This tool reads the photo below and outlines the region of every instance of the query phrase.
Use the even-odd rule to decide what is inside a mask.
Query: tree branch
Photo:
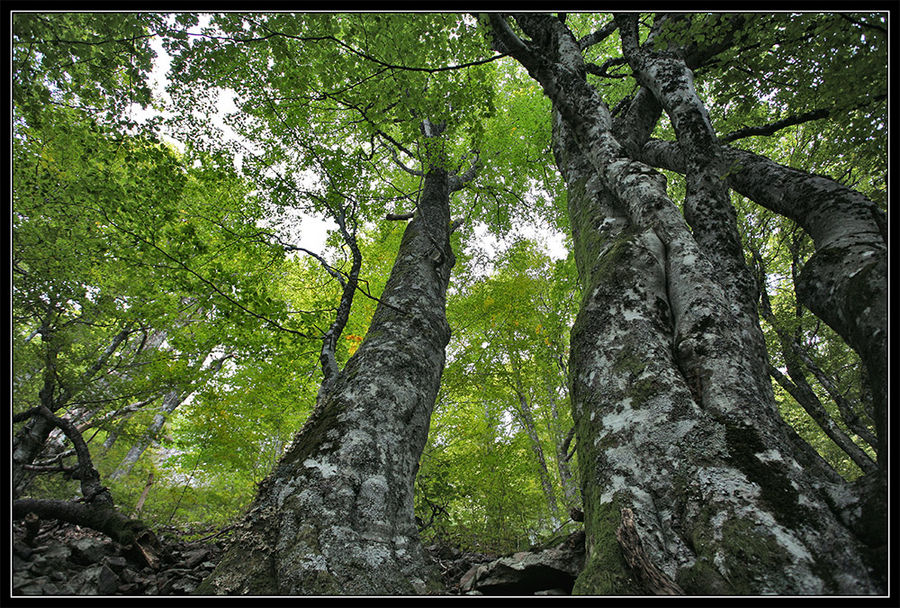
[[[419,170],[415,170],[408,167],[400,160],[395,149],[391,148],[391,155],[394,162],[403,170],[411,175],[418,177],[423,177],[424,173]]]
[[[582,51],[603,41],[615,32],[619,25],[613,20],[612,20],[599,29],[585,36],[578,41],[578,45]]]
[[[585,62],[585,71],[593,75],[603,78],[624,78],[630,75],[628,74],[612,74],[608,72],[609,68],[619,65],[627,64],[627,60],[623,57],[614,57],[606,60],[602,65],[598,66],[593,63]]]
[[[108,489],[100,483],[100,477],[93,465],[89,450],[81,434],[73,424],[66,420],[55,416],[46,406],[39,406],[38,414],[44,417],[48,422],[61,429],[73,444],[78,459],[77,477],[80,481],[82,493],[86,503],[109,507],[113,506],[113,499]]]
[[[466,184],[473,180],[476,176],[480,167],[480,157],[476,154],[475,159],[469,169],[462,175],[452,174],[448,177],[449,181],[449,188],[452,193],[460,190],[465,187]]]
[[[155,569],[159,562],[158,554],[160,547],[158,540],[151,530],[138,520],[130,519],[113,508],[61,500],[29,499],[20,499],[12,501],[12,519],[23,519],[31,513],[45,519],[54,519],[93,529],[105,534],[117,542],[132,548],[146,565]]]
[[[757,136],[769,136],[782,129],[799,124],[828,117],[831,111],[827,109],[816,110],[793,116],[764,125],[743,128],[732,132],[724,136],[719,138],[719,142],[724,144],[743,138]]]
[[[413,218],[415,214],[414,210],[413,212],[402,213],[400,214],[392,213],[388,213],[385,217],[386,220],[393,221],[399,221],[408,220]]]

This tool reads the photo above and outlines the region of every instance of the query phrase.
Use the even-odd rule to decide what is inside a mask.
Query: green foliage
[[[448,302],[448,319],[453,330],[440,396],[432,419],[431,431],[417,479],[417,515],[424,521],[434,521],[426,533],[475,550],[498,553],[522,549],[555,530],[568,517],[552,510],[542,490],[540,465],[523,416],[521,395],[526,401],[553,483],[553,502],[561,505],[565,500],[557,466],[557,451],[572,423],[568,410],[565,367],[568,357],[568,332],[578,300],[572,259],[553,261],[533,242],[520,240],[499,256],[494,274],[466,283]]]
[[[764,145],[762,153],[773,154],[775,160],[827,175],[857,187],[875,200],[883,200],[886,172],[886,100],[887,36],[884,13],[861,14],[857,13],[756,13],[744,15],[746,23],[735,35],[735,44],[717,56],[713,69],[703,71],[701,79],[712,98],[721,102],[708,104],[716,129],[724,134],[745,126],[763,124],[814,110],[829,109],[829,120],[809,123],[798,129],[803,145],[796,148],[804,160],[786,158],[777,149],[780,138],[753,142]],[[700,27],[715,16],[697,18]]]
[[[12,20],[12,69],[16,76],[13,80],[12,97],[16,113],[38,126],[48,106],[77,107],[119,124],[128,124],[125,114],[132,103],[145,108],[151,101],[151,91],[146,81],[156,54],[150,47],[150,39],[162,25],[162,16],[157,14],[72,12],[60,13],[19,12],[14,14]]]
[[[571,499],[563,492],[558,451],[571,425],[567,394],[568,332],[579,301],[573,257],[553,261],[534,242],[511,236],[524,225],[568,231],[565,189],[551,156],[551,102],[515,61],[495,55],[477,18],[454,13],[226,13],[212,15],[137,13],[17,13],[12,20],[13,115],[12,280],[13,412],[23,412],[51,394],[68,418],[99,421],[85,432],[104,480],[145,433],[167,391],[178,391],[184,399],[129,475],[110,482],[118,505],[134,506],[150,473],[156,476],[142,514],[154,523],[224,523],[236,517],[314,405],[319,380],[320,337],[333,321],[342,288],[333,273],[348,273],[354,245],[362,254],[359,291],[335,353],[341,366],[360,344],[391,269],[404,225],[383,217],[415,210],[422,178],[399,167],[394,158],[419,173],[437,158],[422,137],[422,120],[445,124],[442,153],[450,170],[462,176],[478,158],[477,177],[452,197],[452,216],[464,221],[452,237],[456,262],[447,313],[453,331],[443,383],[417,480],[416,513],[428,525],[423,536],[499,554],[524,547],[561,525]],[[733,43],[694,75],[719,135],[825,108],[829,117],[734,143],[798,168],[832,176],[886,206],[886,34],[882,13],[749,13],[735,29],[723,14],[693,13],[664,27],[654,45]],[[777,328],[797,337],[844,397],[858,406],[869,399],[858,356],[795,301],[793,278],[812,246],[793,224],[734,197],[746,249],[759,252],[776,322],[763,324],[773,366],[786,365]],[[621,56],[618,33],[585,50],[585,60],[608,71],[587,76],[611,108],[638,88]],[[784,418],[846,478],[859,472],[785,391],[774,387]],[[157,35],[171,58],[167,106],[148,87]],[[77,496],[77,482],[39,476],[30,489],[36,496]],[[565,22],[579,39],[604,26],[612,15],[576,13]],[[297,224],[304,217],[329,220],[334,227],[317,250]],[[136,108],[165,108],[170,116],[137,124]],[[543,450],[553,496],[545,496],[536,446]],[[684,179],[668,173],[670,197],[683,199]],[[835,419],[841,419],[823,385],[810,383]],[[675,139],[665,116],[653,136]],[[645,40],[653,19],[642,15],[639,35]],[[105,360],[103,353],[124,330],[126,337]],[[496,240],[507,248],[494,252],[483,240]],[[235,110],[219,109],[230,98]]]

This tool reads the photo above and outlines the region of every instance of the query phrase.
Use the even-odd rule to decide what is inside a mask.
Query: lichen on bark
[[[445,297],[454,258],[449,242],[449,174],[439,165],[428,170],[417,212],[406,228],[393,268],[364,341],[322,395],[314,413],[266,480],[260,484],[256,498],[224,559],[197,591],[201,593],[269,595],[333,595],[425,594],[440,588],[438,572],[419,542],[413,511],[413,484],[440,381],[450,331],[445,316]]]

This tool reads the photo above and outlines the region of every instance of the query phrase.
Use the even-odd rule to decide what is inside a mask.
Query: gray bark
[[[113,480],[120,479],[128,475],[141,456],[146,450],[157,438],[168,417],[183,403],[190,393],[179,388],[170,389],[164,396],[160,410],[156,415],[141,438],[133,445],[117,467],[108,477]],[[231,355],[225,355],[214,360],[210,366],[209,372],[214,374],[220,370],[225,360]],[[195,368],[199,369],[209,353],[201,357]]]
[[[836,331],[861,357],[866,367],[873,393],[873,418],[876,428],[878,461],[883,472],[886,466],[887,417],[887,276],[886,215],[876,204],[861,194],[826,177],[795,170],[750,152],[722,146],[728,168],[727,177],[730,186],[759,205],[795,221],[813,238],[816,251],[803,267],[796,289],[799,301]],[[684,173],[685,167],[676,143],[651,140],[644,146],[642,158],[651,165]]]
[[[584,297],[572,334],[572,401],[577,430],[588,549],[586,566],[576,586],[576,592],[614,594],[647,592],[639,576],[628,567],[614,534],[622,523],[622,509],[631,509],[645,550],[656,566],[688,594],[794,593],[872,593],[866,568],[859,556],[859,543],[835,517],[822,490],[826,488],[840,496],[840,486],[811,484],[793,455],[794,444],[759,413],[765,405],[740,396],[729,397],[746,409],[724,413],[704,402],[703,390],[691,385],[672,341],[677,310],[670,302],[664,247],[653,231],[634,226],[611,194],[604,190],[591,167],[566,160],[574,143],[565,148],[556,145],[569,182],[569,200],[576,256],[582,258]],[[832,579],[820,576],[818,567],[830,562],[828,569],[842,574]],[[726,333],[722,322],[711,318],[706,331]],[[726,401],[728,387],[719,381],[716,388]],[[758,416],[756,426],[747,418],[753,411]],[[713,376],[715,362],[706,361]]]
[[[768,365],[765,341],[759,322],[757,307],[759,292],[754,277],[745,263],[740,236],[727,182],[720,178],[726,173],[725,160],[719,149],[717,138],[704,104],[698,96],[693,83],[693,74],[684,60],[675,53],[652,51],[648,44],[638,45],[637,14],[616,15],[622,34],[622,47],[637,80],[652,92],[671,120],[686,166],[686,193],[684,201],[684,216],[691,228],[692,235],[705,256],[717,271],[715,278],[722,288],[739,327],[747,367],[752,370],[758,391],[769,400],[773,400],[771,384],[766,372]],[[654,28],[668,20],[664,17],[655,19]]]
[[[437,587],[437,574],[420,545],[414,519],[413,486],[443,368],[450,332],[444,312],[447,284],[455,259],[449,244],[449,176],[443,168],[433,165],[426,173],[423,192],[416,214],[406,229],[393,268],[363,344],[334,379],[309,420],[268,478],[262,484],[233,546],[197,593],[236,594],[422,594]]]
[[[518,407],[514,409],[516,416],[528,435],[532,450],[538,465],[541,484],[548,507],[552,517],[556,518],[558,513],[558,506],[552,481],[541,441],[536,428],[529,401],[520,387],[514,388],[518,401]]]
[[[822,475],[811,479],[804,469],[816,461],[781,420],[770,393],[760,392],[759,364],[745,355],[744,336],[727,291],[673,202],[667,197],[664,178],[631,156],[614,135],[608,108],[587,81],[577,43],[561,22],[549,16],[517,15],[517,22],[533,41],[521,41],[498,15],[490,15],[495,38],[540,83],[556,109],[554,149],[567,186],[575,255],[584,296],[572,333],[571,374],[573,417],[576,422],[587,540],[587,562],[574,590],[583,593],[615,594],[647,592],[625,559],[615,536],[626,512],[634,514],[634,525],[654,566],[689,594],[782,593],[872,593],[877,591],[862,557],[862,545],[832,510],[833,503],[853,501],[853,494],[820,464],[809,468]]]

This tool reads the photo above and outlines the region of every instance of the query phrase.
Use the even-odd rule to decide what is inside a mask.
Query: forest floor
[[[15,522],[13,527],[12,560],[12,595],[17,596],[82,596],[86,595],[113,596],[189,595],[214,568],[227,547],[227,529],[220,531],[188,531],[171,528],[156,531],[160,542],[159,561],[156,567],[148,566],[140,557],[99,532],[66,523],[42,522],[35,533],[29,534],[22,522]],[[444,545],[432,545],[426,548],[441,571],[444,586],[443,595],[460,595],[460,580],[473,566],[493,561],[497,556],[466,552]]]

